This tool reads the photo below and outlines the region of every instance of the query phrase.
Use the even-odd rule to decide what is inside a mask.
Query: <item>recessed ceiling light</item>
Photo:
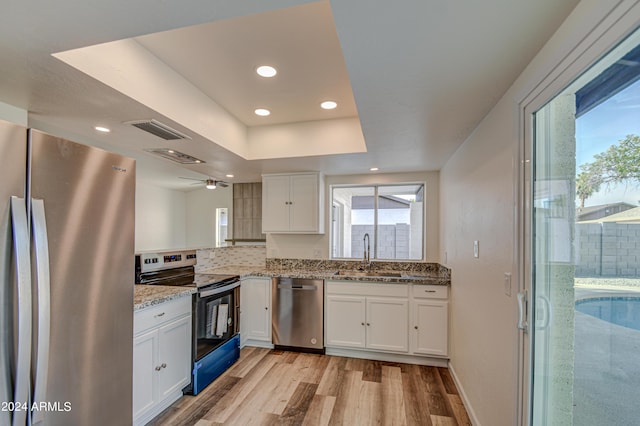
[[[320,104],[321,108],[328,110],[334,109],[337,107],[337,103],[334,101],[325,101]]]
[[[264,77],[268,78],[273,77],[277,74],[277,70],[274,67],[266,65],[262,65],[264,66],[259,66],[256,70],[257,74],[263,77]]]
[[[377,167],[374,167],[370,168],[370,171],[377,171],[380,169]]]
[[[268,116],[272,113],[267,109],[259,108],[254,111],[256,115],[263,116]]]
[[[232,174],[227,174],[226,177],[228,178],[232,178],[235,176]]]
[[[106,133],[110,132],[110,129],[102,126],[96,126],[93,128],[97,131],[101,132]]]
[[[168,153],[172,153],[172,154],[176,152],[173,150],[167,150]]]

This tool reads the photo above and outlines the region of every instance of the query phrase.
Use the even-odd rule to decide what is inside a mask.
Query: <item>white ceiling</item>
[[[260,0],[196,0],[187,2],[102,0],[59,0],[53,3],[24,0],[3,5],[0,25],[0,101],[29,111],[29,125],[64,137],[114,150],[138,158],[138,176],[172,188],[190,188],[179,176],[223,178],[233,172],[235,182],[259,181],[261,173],[309,170],[321,170],[329,174],[369,173],[368,168],[378,166],[381,172],[439,170],[501,96],[578,2],[574,0],[538,0],[534,2],[491,0],[480,2],[433,0],[408,0],[404,2]],[[174,114],[153,103],[153,96],[144,104],[52,57],[53,53],[130,38],[174,72],[177,82],[155,86],[157,96],[170,96],[172,88],[188,83],[210,101],[229,121],[210,123],[204,117],[194,126],[190,119],[204,111],[174,100]],[[340,138],[331,141],[331,126],[358,117],[367,152],[327,154],[321,149],[304,156],[287,144],[289,157],[270,145],[273,155],[242,155],[222,137],[233,133],[239,139],[262,133],[299,145],[315,143],[335,146],[325,148],[340,149]],[[155,118],[194,138],[187,142],[167,142],[121,123],[142,118]],[[142,152],[143,147],[170,147],[206,160],[206,164],[189,166],[189,170]],[[272,58],[281,73],[268,83],[253,75],[255,66]],[[328,113],[317,109],[317,103],[326,96],[339,100],[339,109]],[[252,114],[253,109],[264,103],[275,112],[265,120]],[[113,129],[109,135],[97,134],[92,127],[101,123]],[[310,131],[319,137],[299,137]],[[206,126],[223,126],[209,132]]]

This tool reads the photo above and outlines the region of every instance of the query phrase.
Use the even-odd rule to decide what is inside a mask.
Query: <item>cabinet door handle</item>
[[[159,371],[163,368],[160,366],[156,366],[155,369],[157,371]]]
[[[418,330],[418,326],[414,326],[415,329]]]
[[[434,290],[425,290],[426,293],[436,293],[436,291]]]
[[[370,326],[370,323],[365,324],[368,326]]]
[[[165,364],[164,362],[161,366],[162,368],[166,368],[167,366],[166,362]]]
[[[265,310],[268,310],[268,307],[265,307]]]
[[[154,316],[156,317],[161,317],[165,315],[165,312],[163,312],[161,313]]]

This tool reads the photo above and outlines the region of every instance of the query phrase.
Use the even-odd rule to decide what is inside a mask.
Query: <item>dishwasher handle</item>
[[[318,290],[318,286],[314,285],[305,285],[289,283],[279,283],[277,287],[278,289],[291,290],[305,290],[314,291]]]

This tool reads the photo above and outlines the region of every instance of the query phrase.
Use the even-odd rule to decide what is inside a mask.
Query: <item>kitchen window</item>
[[[366,249],[365,234],[369,234],[371,259],[392,260],[422,260],[424,241],[424,184],[407,183],[405,184],[393,184],[357,186],[333,186],[331,192],[331,258],[362,259]]]

